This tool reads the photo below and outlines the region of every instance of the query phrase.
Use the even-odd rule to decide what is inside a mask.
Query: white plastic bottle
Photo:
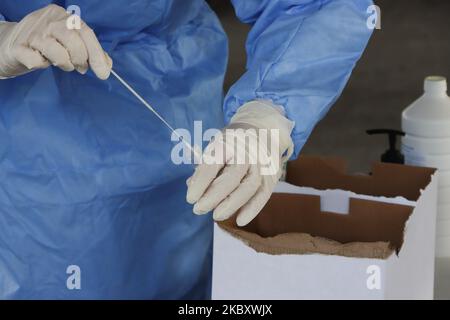
[[[450,298],[450,98],[447,94],[447,83],[446,78],[438,76],[430,76],[425,79],[424,86],[424,94],[402,112],[402,128],[405,134],[402,140],[402,151],[405,157],[405,163],[410,165],[436,167],[439,171],[438,209],[436,224],[436,276],[435,280],[436,296],[442,298]]]

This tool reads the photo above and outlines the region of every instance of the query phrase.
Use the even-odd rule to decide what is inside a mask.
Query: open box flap
[[[242,228],[237,226],[234,218],[219,223],[220,227],[241,240],[257,251],[272,254],[303,254],[312,253],[329,254],[353,257],[386,259],[394,252],[399,252],[402,247],[406,223],[414,209],[414,206],[351,198],[349,204],[349,214],[340,214],[321,211],[320,196],[299,194],[275,193],[257,217],[248,225]],[[402,197],[415,202],[420,196],[421,192],[430,182],[435,169],[405,166],[392,164],[377,164],[373,166],[372,175],[350,175],[345,172],[346,168],[345,162],[338,158],[301,157],[288,165],[287,181],[298,186],[312,187],[320,190],[337,189],[346,190],[362,194],[384,197]]]
[[[306,156],[301,156],[297,160],[288,162],[286,182],[299,186],[311,187],[319,190],[332,189],[339,189],[354,192],[363,195],[368,195],[390,197],[403,197],[414,202],[420,197],[421,193],[431,181],[431,177],[437,169],[376,162],[372,167],[371,174],[367,175],[361,174],[348,174],[346,163],[342,158],[329,158]]]
[[[415,207],[371,201],[360,199],[350,199],[349,214],[340,214],[320,211],[320,196],[309,195],[276,193],[271,198],[259,215],[249,224],[244,227],[238,227],[233,218],[219,223],[219,226],[257,251],[272,254],[303,254],[312,253],[331,254],[352,257],[372,258],[385,259],[393,253],[399,251],[403,243],[405,223]]]

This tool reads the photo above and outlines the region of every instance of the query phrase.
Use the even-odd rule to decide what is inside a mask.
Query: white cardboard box
[[[303,187],[280,183],[274,195],[260,215],[267,221],[254,221],[248,230],[241,231],[231,219],[220,226],[215,224],[214,237],[213,279],[212,299],[433,299],[435,227],[437,188],[437,173],[434,169],[385,164],[375,164],[372,176],[347,175],[343,160],[301,157],[288,167],[287,181]],[[391,219],[408,211],[403,228],[390,231],[392,235],[398,231],[403,241],[389,254],[381,258],[357,257],[358,253],[344,249],[346,256],[318,253],[314,253],[314,245],[309,247],[307,254],[287,254],[276,247],[261,248],[280,237],[289,237],[296,234],[295,228],[302,229],[302,222],[297,226],[280,226],[291,231],[281,234],[260,236],[255,230],[277,228],[278,220],[272,220],[287,214],[304,215],[306,211],[296,212],[304,201],[320,203],[320,211],[314,215],[323,214],[327,217],[319,223],[309,223],[314,236],[327,237],[327,222],[321,235],[321,224],[329,218],[339,226],[361,229],[350,232],[330,231],[342,239],[347,239],[352,232],[359,238],[346,245],[373,245],[365,240],[375,238],[380,230],[379,241],[394,249],[393,242],[386,241],[388,230],[394,224],[385,225],[383,219]],[[371,223],[375,226],[365,226],[355,222],[356,206],[360,209],[365,207],[375,217]],[[285,203],[300,194],[294,207]],[[313,222],[317,216],[309,215],[306,219]],[[278,207],[279,212],[266,212]],[[332,243],[340,248],[344,244]],[[368,212],[359,211],[360,216]],[[223,226],[232,227],[224,231]],[[290,245],[298,245],[294,240]],[[349,213],[355,215],[351,219]],[[305,230],[298,231],[304,234]]]

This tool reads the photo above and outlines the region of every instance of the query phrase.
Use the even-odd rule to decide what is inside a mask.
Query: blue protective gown
[[[0,298],[65,298],[69,299],[112,298],[208,298],[210,294],[212,227],[211,216],[196,217],[185,200],[185,180],[192,173],[193,165],[174,165],[170,158],[173,143],[166,127],[115,80],[99,81],[91,72],[84,76],[74,72],[66,73],[56,68],[50,68],[0,82]],[[65,7],[76,3],[81,9],[81,16],[95,31],[105,49],[114,60],[114,69],[128,81],[175,127],[193,130],[193,120],[203,120],[203,128],[221,128],[243,103],[256,98],[271,99],[285,108],[288,117],[296,122],[293,136],[297,155],[312,129],[340,94],[372,31],[366,26],[368,0],[234,0],[233,4],[240,20],[253,25],[247,44],[248,59],[247,71],[223,99],[222,87],[227,61],[227,39],[218,20],[204,0],[81,0],[67,1],[32,0],[28,1],[0,0],[0,19],[18,21],[29,13],[52,2]],[[80,269],[76,279],[82,288],[73,286],[71,265]]]

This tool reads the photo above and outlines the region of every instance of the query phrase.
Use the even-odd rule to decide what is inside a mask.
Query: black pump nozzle
[[[398,130],[386,129],[373,129],[371,130],[366,130],[367,134],[371,135],[378,134],[387,134],[389,137],[389,148],[381,157],[382,162],[395,163],[404,164],[404,157],[402,153],[396,148],[396,144],[397,136],[403,136],[406,134],[403,132]]]

